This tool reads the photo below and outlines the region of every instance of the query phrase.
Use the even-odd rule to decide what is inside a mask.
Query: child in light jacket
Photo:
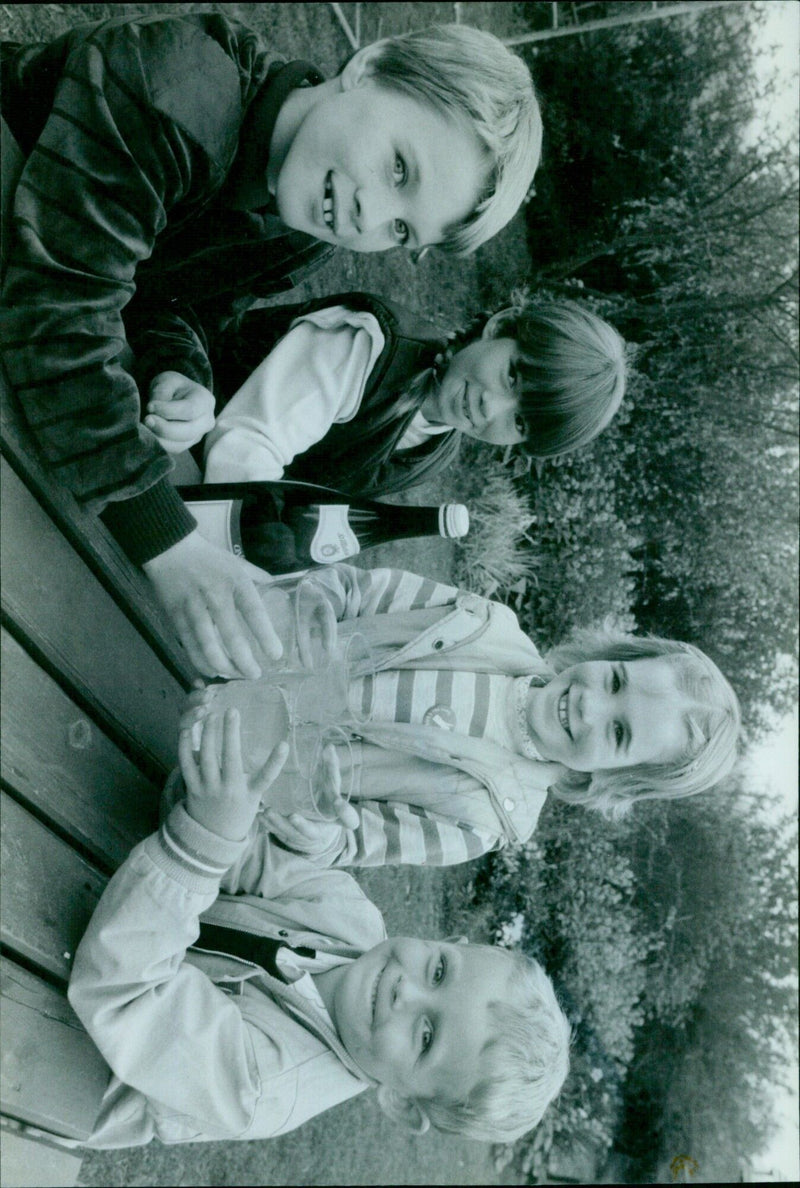
[[[107,886],[75,956],[69,999],[113,1071],[88,1147],[102,1148],[222,1139],[262,1139],[285,1133],[332,1106],[374,1086],[382,1111],[417,1134],[434,1127],[489,1141],[512,1141],[537,1123],[564,1081],[568,1066],[569,1027],[547,977],[536,961],[492,947],[403,937],[387,939],[380,913],[346,872],[320,869],[285,850],[257,895],[241,877],[233,885],[236,895],[218,896],[221,878],[242,854],[254,816],[287,754],[280,745],[259,773],[247,780],[242,765],[237,712],[207,717],[196,754],[188,728],[181,733],[180,756],[186,794],[157,832],[138,844]]]
[[[720,781],[734,763],[740,720],[736,695],[712,661],[696,648],[683,642],[603,632],[584,632],[543,659],[507,606],[416,575],[393,569],[363,570],[340,564],[314,572],[312,580],[331,602],[342,636],[355,629],[370,643],[370,663],[349,682],[349,714],[341,724],[351,732],[350,748],[337,748],[352,786],[352,803],[340,818],[306,837],[307,825],[300,814],[280,815],[265,804],[243,858],[249,886],[271,870],[277,839],[323,864],[447,864],[468,860],[507,844],[524,842],[534,830],[547,793],[619,817],[637,800],[693,795]],[[184,721],[189,725],[213,707],[214,687],[191,695]]]

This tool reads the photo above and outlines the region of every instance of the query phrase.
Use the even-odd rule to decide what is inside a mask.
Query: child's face
[[[469,1092],[481,1073],[481,1049],[495,1036],[487,1006],[493,999],[508,999],[508,985],[513,967],[506,954],[475,946],[408,938],[393,938],[381,943],[347,967],[333,999],[333,1017],[344,1046],[363,1071],[380,1083],[406,1097],[445,1097]]]
[[[594,661],[578,664],[559,673],[544,687],[531,689],[528,699],[527,718],[533,739],[544,758],[559,762],[571,769],[584,772],[676,762],[690,751],[692,738],[688,717],[695,703],[676,686],[676,668],[663,657],[622,662]]]
[[[478,137],[412,98],[389,90],[368,78],[359,85],[322,98],[308,111],[293,137],[277,177],[276,200],[280,216],[287,225],[327,242],[359,252],[383,251],[399,245],[413,250],[441,242],[448,228],[465,220],[474,210],[483,187],[486,169]]]
[[[433,395],[425,401],[422,411],[429,420],[450,426],[470,436],[492,444],[509,445],[524,441],[527,426],[519,411],[518,380],[515,363],[519,350],[514,338],[477,339],[455,354]]]

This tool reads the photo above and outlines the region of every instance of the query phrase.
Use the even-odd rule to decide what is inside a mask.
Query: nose
[[[607,711],[607,696],[601,688],[595,687],[586,687],[581,690],[577,700],[578,711],[583,724],[590,727],[596,726],[603,721],[604,716]]]
[[[512,413],[516,413],[517,398],[514,393],[500,389],[485,388],[481,396],[479,408],[484,423],[484,427],[495,421],[500,420]]]
[[[351,222],[356,233],[364,235],[388,223],[393,216],[387,190],[374,180],[359,185],[354,191],[351,212]]]
[[[484,432],[497,422],[504,423],[508,418],[511,422],[517,410],[517,398],[513,392],[505,392],[500,388],[494,388],[486,387],[480,395],[478,410],[480,416],[479,431]]]
[[[393,1010],[402,1010],[411,1006],[418,1006],[423,995],[420,988],[405,972],[401,971],[393,982],[390,995],[390,1005]]]

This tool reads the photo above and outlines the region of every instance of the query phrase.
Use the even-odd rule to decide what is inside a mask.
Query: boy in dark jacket
[[[540,151],[541,123],[531,79],[524,64],[490,35],[456,25],[385,40],[359,50],[339,75],[327,82],[306,62],[284,63],[246,27],[213,13],[176,17],[125,17],[74,30],[47,46],[3,47],[3,113],[27,161],[16,188],[2,293],[2,343],[8,379],[45,458],[83,506],[99,513],[130,556],[147,570],[195,666],[209,674],[258,676],[246,627],[269,655],[281,652],[254,586],[257,571],[203,542],[188,511],[167,479],[171,460],[141,421],[139,392],[129,369],[128,326],[145,317],[150,304],[193,302],[217,313],[238,296],[261,296],[291,287],[333,244],[364,252],[440,245],[466,254],[497,232],[515,214],[531,183]]]

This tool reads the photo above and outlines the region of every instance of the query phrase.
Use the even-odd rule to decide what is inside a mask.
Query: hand
[[[212,688],[198,682],[195,687],[186,697],[180,719],[179,726],[180,731],[186,730],[193,731],[198,723],[204,719],[210,711],[214,694]],[[199,742],[199,733],[197,737]]]
[[[261,804],[261,798],[281,771],[289,752],[288,743],[282,742],[275,748],[259,772],[248,779],[242,766],[239,713],[230,708],[224,715],[209,714],[202,723],[202,734],[198,755],[193,750],[191,729],[182,729],[179,738],[179,759],[186,790],[186,809],[190,816],[200,825],[226,840],[241,841],[247,836]]]
[[[286,845],[298,852],[311,855],[323,853],[340,838],[342,828],[354,830],[359,826],[359,815],[355,808],[341,797],[341,778],[335,745],[330,744],[323,749],[323,765],[322,780],[323,788],[330,790],[335,818],[331,821],[312,819],[299,812],[285,815],[270,807],[268,794],[262,816],[266,827]]]
[[[151,382],[148,403],[144,423],[155,435],[166,452],[173,454],[181,453],[200,441],[213,427],[215,422],[215,398],[208,389],[177,372],[169,371],[158,374]]]
[[[332,654],[336,646],[338,635],[337,620],[332,606],[323,590],[309,578],[298,583],[294,596],[296,641],[301,666],[310,669],[316,668],[320,662]]]
[[[270,621],[256,587],[269,581],[268,575],[242,558],[213,546],[196,530],[163,553],[143,564],[192,662],[200,672],[231,678],[257,679],[262,673],[253,653],[253,641],[259,646],[268,659],[278,660],[284,651]]]

